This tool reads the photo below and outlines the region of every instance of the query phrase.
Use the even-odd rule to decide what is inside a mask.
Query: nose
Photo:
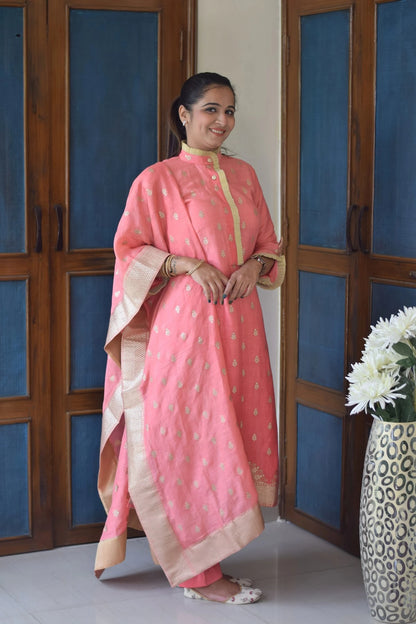
[[[216,124],[223,126],[225,126],[227,121],[225,113],[221,111],[218,111],[217,117],[216,120]]]

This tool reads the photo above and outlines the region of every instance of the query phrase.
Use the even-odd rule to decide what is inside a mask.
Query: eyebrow
[[[206,102],[208,103],[204,103],[203,106],[213,105],[218,106],[220,106],[220,104],[215,102]],[[228,105],[224,108],[233,108],[235,110],[236,107],[233,105]]]

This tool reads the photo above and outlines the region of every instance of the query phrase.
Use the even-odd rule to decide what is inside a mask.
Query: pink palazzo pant
[[[193,588],[204,587],[211,584],[220,579],[223,575],[221,569],[220,564],[216,564],[203,572],[189,579],[183,583],[179,584],[179,587],[189,588]]]

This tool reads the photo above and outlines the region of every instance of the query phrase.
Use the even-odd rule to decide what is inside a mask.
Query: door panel
[[[112,283],[112,275],[79,275],[71,274],[69,278],[70,310],[68,311],[70,320],[69,327],[70,355],[70,377],[68,386],[70,392],[88,389],[102,388],[105,373],[106,357],[103,347],[107,331],[111,305]]]
[[[377,6],[376,117],[374,200],[373,253],[393,256],[415,258],[416,222],[415,216],[416,178],[413,171],[416,160],[416,46],[415,32],[416,26],[416,3],[407,1],[387,3]]]
[[[96,491],[96,478],[98,471],[101,430],[101,413],[93,414],[70,414],[71,460],[71,527],[75,527],[85,525],[104,522],[106,517],[104,509]]]
[[[396,314],[398,310],[404,307],[416,306],[416,288],[409,286],[373,282],[371,292],[372,298],[371,319],[371,323],[375,324],[380,317],[389,319],[392,314]]]
[[[0,58],[0,75],[1,93],[0,116],[0,161],[2,165],[0,169],[0,253],[22,253],[26,250],[25,229],[25,168],[24,107],[24,7],[8,7],[0,6],[0,40],[3,52]]]
[[[341,529],[341,497],[342,475],[343,430],[342,419],[328,413],[298,404],[297,411],[297,466],[296,507],[304,513],[337,530]]]
[[[30,438],[29,434],[30,426],[29,422],[21,422],[8,424],[0,424],[0,498],[1,502],[0,509],[0,538],[18,538],[30,536],[31,530],[30,479],[29,461],[30,453]]]
[[[303,271],[299,273],[299,283],[298,378],[308,382],[336,390],[342,392],[344,387],[344,350],[346,285],[345,278]]]
[[[87,248],[111,248],[114,234],[131,182],[141,170],[157,160],[158,152],[158,76],[159,14],[155,12],[116,11],[69,9],[69,56],[70,62],[69,81],[70,117],[69,170],[70,174],[69,193],[71,209],[69,213],[69,245],[71,250]]]
[[[301,64],[300,78],[301,82],[300,179],[300,225],[299,244],[345,250],[345,209],[348,193],[349,88],[350,22],[349,9],[312,15],[305,15],[300,18]]]
[[[28,361],[27,308],[27,281],[10,279],[0,282],[0,300],[3,304],[0,308],[0,397],[24,397],[29,394],[27,365]]]

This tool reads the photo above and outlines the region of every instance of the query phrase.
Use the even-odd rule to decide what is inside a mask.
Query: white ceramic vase
[[[363,475],[360,511],[360,539],[361,561],[364,582],[368,603],[372,617],[382,622],[389,622],[403,624],[416,621],[416,422],[406,423],[391,423],[374,420],[367,447]]]

